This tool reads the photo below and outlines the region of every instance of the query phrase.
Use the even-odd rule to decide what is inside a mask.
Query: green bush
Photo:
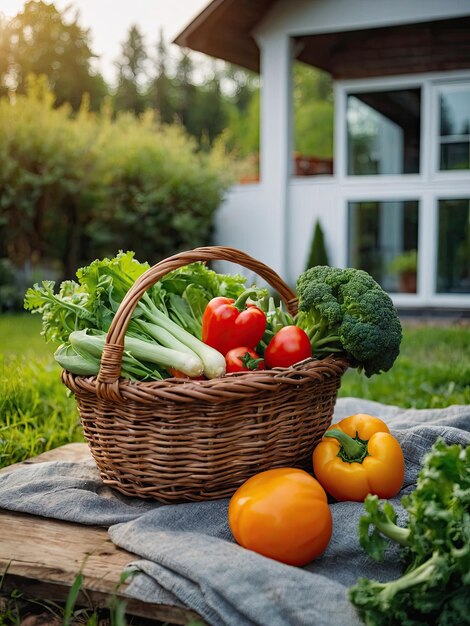
[[[89,112],[86,99],[77,115],[67,105],[54,109],[54,98],[47,88],[45,78],[30,77],[28,94],[0,99],[0,251],[0,257],[9,258],[16,268],[38,278],[47,271],[61,278],[72,277],[77,267],[105,254],[114,254],[119,248],[135,250],[137,258],[153,262],[175,251],[209,243],[213,216],[230,181],[227,173],[231,170],[223,153],[202,153],[180,126],[161,125],[150,110],[138,119],[128,114],[114,118],[109,107],[97,114]]]
[[[22,302],[22,298],[20,302],[18,291],[16,285],[16,275],[12,264],[10,260],[5,258],[0,258],[0,312],[17,309]]]
[[[108,128],[95,173],[98,177],[94,186],[105,197],[94,203],[101,210],[95,210],[87,233],[99,256],[112,254],[118,249],[131,249],[136,251],[138,258],[152,262],[178,251],[210,243],[214,212],[220,203],[225,189],[229,181],[214,153],[198,152],[196,141],[188,136],[179,125],[159,125],[152,112],[148,112],[138,119],[130,114],[121,114]]]

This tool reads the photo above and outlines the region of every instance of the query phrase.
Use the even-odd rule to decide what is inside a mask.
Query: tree
[[[328,255],[326,250],[323,231],[319,220],[317,220],[315,224],[313,237],[310,248],[309,255],[306,266],[306,269],[319,265],[329,265],[328,259]]]
[[[145,74],[145,67],[147,60],[147,54],[144,40],[137,26],[133,24],[129,31],[128,37],[122,46],[121,58],[117,63],[119,71],[118,84],[115,96],[115,105],[117,110],[125,110],[134,112],[136,114],[142,113],[145,107],[145,103],[141,91],[141,87]]]
[[[221,91],[220,79],[215,62],[213,63],[213,74],[211,79],[197,89],[196,96],[196,105],[193,110],[192,121],[197,132],[197,137],[201,144],[205,142],[211,145],[216,137],[221,133],[226,126],[228,119],[226,103],[224,101]]]
[[[53,4],[47,4],[41,0],[37,1],[29,0],[21,12],[10,20],[6,27],[6,42],[3,28],[3,47],[5,51],[4,61],[0,68],[2,85],[7,84],[18,93],[26,93],[27,79],[30,74],[47,76],[49,88],[54,92],[57,107],[68,101],[75,111],[80,107],[83,94],[88,92],[91,108],[98,109],[107,91],[107,87],[101,75],[94,73],[90,64],[94,56],[89,43],[89,31],[81,27],[78,22],[79,16],[77,12],[70,18],[70,6],[60,13]]]
[[[176,92],[176,113],[182,124],[191,135],[198,136],[198,127],[194,117],[194,113],[196,105],[197,91],[196,87],[193,82],[193,62],[188,49],[182,49],[181,51],[176,70],[175,82]]]
[[[254,94],[259,88],[259,78],[255,73],[226,62],[222,80],[230,84],[228,88],[231,93],[230,101],[236,108],[242,114],[246,112],[252,100]]]
[[[158,111],[160,119],[163,123],[170,123],[174,121],[175,113],[175,90],[172,79],[167,75],[167,67],[168,53],[164,38],[163,30],[161,28],[157,48],[157,56],[155,65],[156,69],[156,75],[151,81],[147,93],[147,104]]]
[[[4,18],[0,12],[0,97],[5,96],[8,90],[7,83],[8,61],[9,46],[8,29],[8,24],[5,18]]]

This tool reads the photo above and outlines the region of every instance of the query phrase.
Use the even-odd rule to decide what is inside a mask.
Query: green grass
[[[70,396],[60,379],[60,369],[53,359],[54,347],[45,343],[40,333],[41,326],[40,319],[29,315],[0,315],[0,467],[6,466],[70,442],[83,440],[75,399]]]
[[[426,325],[421,327],[405,326],[400,355],[389,372],[368,378],[354,370],[349,370],[343,378],[339,397],[354,396],[405,407],[422,408],[439,408],[455,404],[470,404],[470,326],[431,327]]]
[[[46,344],[40,334],[41,322],[38,316],[24,315],[0,315],[0,467],[17,462],[72,441],[83,441],[75,399],[69,395],[60,378],[60,369],[53,359],[54,345]],[[339,395],[360,397],[405,407],[426,408],[444,407],[453,404],[470,404],[470,326],[430,327],[409,327],[405,327],[401,353],[391,371],[369,379],[353,370],[349,370],[344,376]]]

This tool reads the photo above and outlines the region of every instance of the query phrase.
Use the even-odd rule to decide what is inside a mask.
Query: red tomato
[[[264,471],[250,478],[235,492],[230,501],[228,512],[229,525],[235,540],[242,546],[265,556],[291,565],[302,566],[321,555],[329,543],[332,532],[332,518],[325,491],[317,480],[303,470],[291,468],[280,468]]]
[[[226,373],[244,371],[251,371],[256,369],[261,370],[265,369],[264,362],[254,350],[244,346],[235,348],[228,351],[225,357],[226,361]]]
[[[278,331],[267,346],[264,356],[266,365],[270,368],[277,367],[288,367],[296,363],[312,356],[312,348],[307,334],[300,328],[296,326],[285,326]]]

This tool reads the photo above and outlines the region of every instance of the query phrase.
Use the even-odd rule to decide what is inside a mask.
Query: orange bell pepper
[[[344,419],[329,428],[313,452],[313,467],[316,478],[328,493],[338,500],[363,501],[368,494],[374,494],[382,498],[390,498],[396,495],[402,486],[404,479],[404,457],[399,443],[391,434],[386,424],[379,418],[365,414],[355,414]]]

